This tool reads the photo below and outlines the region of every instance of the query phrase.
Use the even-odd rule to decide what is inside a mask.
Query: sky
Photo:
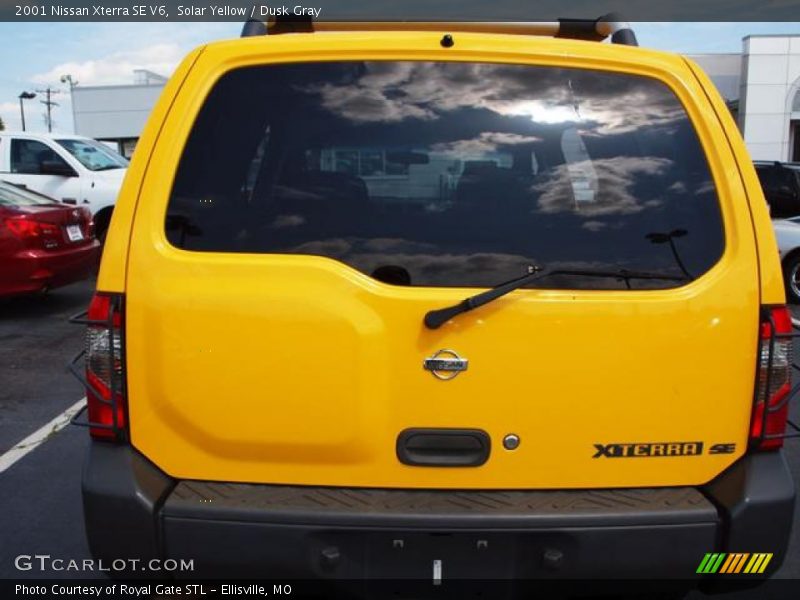
[[[50,86],[61,91],[52,98],[60,104],[53,111],[54,131],[72,133],[73,127],[68,85],[60,83],[61,75],[70,74],[79,85],[133,84],[133,70],[143,68],[168,76],[186,53],[194,47],[213,40],[238,37],[241,27],[239,23],[18,23],[0,22],[0,114],[8,131],[21,129],[18,95],[23,91],[37,91]],[[742,38],[748,35],[779,34],[800,34],[800,22],[766,23],[662,23],[634,23],[640,46],[688,54],[742,51]],[[29,131],[46,131],[41,93],[36,98],[25,102],[26,123]]]

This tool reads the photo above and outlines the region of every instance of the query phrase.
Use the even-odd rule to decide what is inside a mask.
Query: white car
[[[109,147],[95,140],[77,135],[16,132],[0,132],[0,179],[46,195],[65,203],[89,208],[94,216],[95,228],[98,239],[104,239],[118,193],[128,166],[128,161]]]

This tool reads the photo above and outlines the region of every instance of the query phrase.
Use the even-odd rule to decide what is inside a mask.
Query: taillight
[[[124,436],[127,423],[124,381],[124,367],[122,355],[122,296],[98,293],[92,298],[87,315],[86,352],[87,407],[90,433],[93,438],[107,440],[121,440]]]
[[[91,212],[88,208],[84,207],[80,207],[81,221],[84,227],[84,234],[87,239],[92,239],[95,234],[95,225],[93,220],[93,216]]]
[[[782,447],[788,416],[789,398],[791,390],[791,373],[793,358],[791,314],[786,306],[765,307],[760,326],[760,338],[754,407],[751,420],[750,439],[751,447],[760,450],[770,450]]]
[[[47,237],[56,237],[59,233],[58,226],[51,223],[47,223],[38,221],[24,217],[9,217],[5,222],[7,227],[13,235],[24,240],[35,239]]]

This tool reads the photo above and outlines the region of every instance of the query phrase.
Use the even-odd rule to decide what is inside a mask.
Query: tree
[[[6,130],[5,129],[5,125],[3,120],[1,116],[0,119],[0,131]]]

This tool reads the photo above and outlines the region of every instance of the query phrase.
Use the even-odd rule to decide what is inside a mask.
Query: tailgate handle
[[[412,466],[471,467],[483,465],[489,458],[491,443],[487,432],[478,429],[428,428],[411,428],[401,432],[397,439],[396,450],[398,459],[404,464]]]

